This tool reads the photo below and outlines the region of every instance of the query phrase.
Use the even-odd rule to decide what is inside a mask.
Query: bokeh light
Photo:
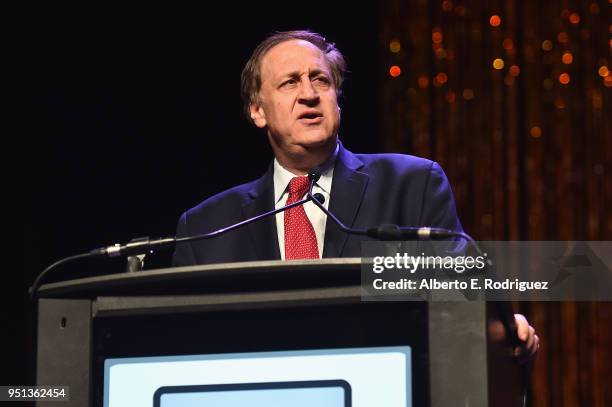
[[[443,35],[440,29],[439,28],[435,28],[432,32],[432,42],[435,44],[441,44],[443,40]]]
[[[498,27],[501,23],[501,17],[498,15],[492,15],[490,18],[489,22],[491,26],[496,27]]]
[[[538,126],[533,126],[532,128],[531,126],[530,133],[531,137],[536,138],[540,138],[542,135],[542,131],[540,127]]]
[[[592,100],[593,108],[596,109],[601,109],[602,105],[602,99],[601,92],[598,90],[594,90],[592,96]]]
[[[429,79],[427,75],[420,75],[417,81],[419,88],[423,89],[428,87],[429,85]]]
[[[559,97],[555,99],[554,104],[557,109],[564,109],[566,106],[564,99],[560,97]]]
[[[509,74],[514,77],[518,77],[520,74],[520,67],[517,65],[512,65],[509,69]]]
[[[571,64],[573,61],[573,56],[571,52],[567,51],[563,53],[562,58],[562,62],[567,65]]]
[[[563,31],[558,34],[557,39],[559,43],[565,44],[569,42],[569,37],[567,33]]]
[[[389,73],[393,78],[397,77],[401,74],[401,70],[399,66],[395,65],[394,65],[389,69]]]
[[[602,77],[607,77],[610,73],[609,69],[605,65],[601,65],[598,70],[598,74]]]
[[[572,13],[569,17],[569,19],[570,23],[574,24],[578,24],[580,21],[580,17],[578,13]]]
[[[448,77],[446,73],[442,72],[439,72],[434,78],[434,86],[439,87],[443,85],[448,81]]]
[[[499,58],[495,58],[492,64],[494,69],[499,70],[503,69],[504,67],[504,63],[503,59]]]
[[[472,89],[469,88],[465,88],[467,89],[464,89],[462,94],[464,99],[467,100],[472,100],[474,97],[474,93]]]
[[[450,90],[446,93],[445,97],[448,103],[455,103],[456,99],[456,94],[454,91]]]
[[[566,85],[570,83],[570,78],[571,80],[569,73],[563,73],[561,74],[560,74],[558,79],[561,84]]]
[[[436,49],[435,52],[437,58],[440,59],[444,59],[447,57],[447,53],[445,49],[440,47],[441,48]]]
[[[548,51],[552,50],[553,46],[552,42],[549,40],[544,40],[541,46],[544,51]]]
[[[399,40],[395,39],[394,39],[390,41],[389,46],[389,50],[393,53],[398,53],[401,49],[401,44]]]

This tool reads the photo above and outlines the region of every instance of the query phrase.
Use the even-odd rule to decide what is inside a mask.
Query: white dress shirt
[[[289,183],[296,175],[292,173],[280,165],[281,164],[274,158],[274,189],[275,209],[285,206],[288,198],[288,187]],[[322,257],[324,242],[327,215],[312,202],[309,202],[304,205],[304,209],[308,218],[312,224],[315,232],[319,253],[319,257]],[[327,163],[321,166],[322,170],[321,176],[315,184],[313,188],[313,194],[318,193],[322,194],[325,198],[324,205],[325,209],[329,207],[330,196],[335,160],[337,156],[339,148],[337,146],[335,152]],[[284,223],[284,211],[276,214],[277,233],[281,258],[285,260]]]

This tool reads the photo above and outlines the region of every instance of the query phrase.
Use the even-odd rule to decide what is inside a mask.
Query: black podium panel
[[[253,355],[289,352],[348,352],[352,349],[409,349],[409,395],[404,405],[441,407],[451,405],[490,406],[521,406],[524,387],[519,375],[520,368],[508,354],[509,322],[513,315],[501,304],[478,302],[362,302],[360,282],[360,259],[327,259],[289,262],[277,261],[253,262],[168,269],[94,277],[45,285],[40,289],[37,376],[39,384],[62,384],[71,386],[71,399],[65,406],[105,406],[108,365],[129,358],[212,356]],[[368,372],[384,381],[387,371]],[[166,392],[173,395],[183,387],[170,385]],[[207,383],[198,383],[199,388],[209,388]],[[302,386],[301,382],[282,386]],[[222,385],[234,386],[231,381]]]
[[[128,316],[119,316],[100,318],[94,322],[94,342],[96,346],[93,363],[95,398],[95,406],[102,406],[104,361],[109,358],[172,355],[197,355],[254,352],[351,348],[364,348],[390,346],[411,346],[412,385],[414,405],[423,406],[429,404],[429,389],[427,311],[427,303],[409,303],[393,304],[383,303],[357,304],[303,305],[295,307],[241,311],[219,311],[156,315],[142,315],[135,318]]]

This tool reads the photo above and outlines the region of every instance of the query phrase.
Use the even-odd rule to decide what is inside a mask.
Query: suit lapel
[[[350,152],[340,145],[339,155],[334,170],[332,185],[330,193],[330,199],[329,210],[343,223],[348,227],[352,227],[361,204],[367,185],[369,178],[367,174],[357,171],[359,168],[363,167],[363,162]],[[332,220],[328,218],[326,224],[325,238],[323,258],[337,257],[341,256],[349,234],[342,231]]]
[[[259,259],[265,260],[272,259],[281,259],[280,255],[275,216],[272,215],[248,225],[247,227],[251,240]],[[254,186],[248,193],[251,200],[243,206],[243,215],[245,219],[253,217],[274,209],[273,165],[271,165],[264,176],[257,180]]]

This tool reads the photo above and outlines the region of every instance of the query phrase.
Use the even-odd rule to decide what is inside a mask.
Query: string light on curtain
[[[481,240],[612,240],[612,135],[612,60],[612,0],[546,1],[495,0],[491,1],[452,0],[389,0],[385,3],[380,38],[386,57],[382,91],[384,148],[389,151],[410,153],[439,161],[450,179],[464,228]],[[565,303],[532,306],[531,316],[547,340],[549,350],[540,356],[534,374],[533,407],[609,405],[609,366],[598,361],[609,360],[610,341],[600,324],[610,323],[611,307]],[[392,77],[391,66],[401,67],[401,75]],[[571,342],[566,339],[577,332],[582,333]],[[550,323],[550,315],[557,315],[557,320]]]
[[[483,238],[533,238],[571,233],[571,227],[555,230],[563,213],[576,216],[570,205],[550,211],[544,209],[549,201],[525,207],[520,200],[546,192],[579,187],[585,190],[608,189],[610,184],[589,186],[588,169],[579,166],[593,160],[609,171],[611,158],[603,152],[610,151],[610,121],[603,118],[610,113],[609,89],[612,85],[609,59],[612,43],[611,4],[604,0],[568,4],[564,1],[540,2],[498,1],[493,2],[419,1],[406,3],[399,0],[390,0],[382,34],[388,54],[388,79],[383,91],[386,106],[392,106],[385,121],[386,147],[390,150],[406,151],[439,160],[453,178],[458,202],[465,222]],[[482,166],[488,166],[499,182],[483,187],[478,181]],[[587,234],[612,233],[612,224],[591,221]],[[458,165],[459,157],[479,156],[478,166]],[[485,200],[486,205],[474,207],[474,196],[499,196],[507,199]],[[483,212],[492,215],[494,221],[483,224],[480,219]],[[556,187],[546,180],[551,177],[567,184]],[[565,165],[558,167],[554,161],[564,155]],[[543,162],[540,166],[526,166],[528,162]],[[584,139],[593,139],[595,143],[584,143]]]

